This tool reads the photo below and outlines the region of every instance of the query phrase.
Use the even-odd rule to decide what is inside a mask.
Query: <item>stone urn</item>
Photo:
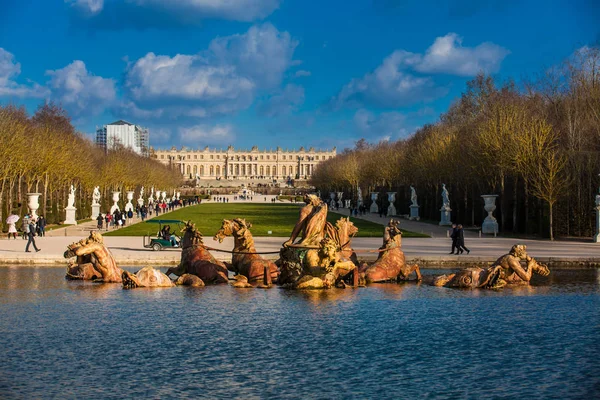
[[[161,196],[162,201],[164,202],[166,199],[167,194],[166,191],[162,191]]]
[[[39,197],[42,193],[29,193],[27,194],[28,198],[28,207],[32,218],[36,219],[38,218],[37,211],[39,208]]]
[[[350,199],[346,199],[345,201],[344,199],[345,204],[345,208],[346,208],[350,209],[351,207],[351,201]]]
[[[396,192],[387,192],[389,205],[387,211],[387,216],[392,216],[397,214],[397,211],[395,207],[395,200]]]
[[[133,207],[132,201],[134,197],[134,191],[128,191],[127,190],[126,195],[127,202],[125,206],[125,211],[133,211],[134,209],[134,205]]]
[[[120,192],[118,191],[114,191],[116,192],[112,192],[112,199],[114,204],[113,205],[110,210],[110,213],[113,214],[116,210],[120,210],[118,204],[120,197]]]
[[[338,208],[343,208],[343,199],[342,201],[343,196],[343,192],[337,192],[338,203],[337,204]]]
[[[337,206],[337,204],[335,200],[336,194],[335,192],[330,192],[330,199],[329,204],[330,208],[335,209]]]
[[[499,195],[483,195],[481,196],[484,200],[484,209],[488,214],[484,220],[482,224],[482,233],[487,233],[492,234],[498,232],[498,224],[496,219],[493,215],[493,213],[496,208],[496,199]]]
[[[371,194],[371,198],[372,202],[370,208],[370,212],[373,213],[378,213],[379,211],[378,204],[377,206],[378,193],[376,192],[372,192]]]

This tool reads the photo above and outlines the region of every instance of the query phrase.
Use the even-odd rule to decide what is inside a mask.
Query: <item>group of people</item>
[[[469,254],[471,250],[465,247],[464,234],[464,230],[462,224],[452,224],[452,228],[451,230],[450,237],[452,240],[452,245],[450,254],[462,254],[465,250]]]
[[[26,246],[25,251],[30,252],[29,248],[32,244],[36,252],[42,250],[38,248],[35,241],[35,236],[45,236],[46,220],[43,215],[35,218],[30,214],[26,214],[22,221],[22,238],[28,240]],[[16,227],[16,224],[19,218],[16,214],[12,213],[7,219],[8,227],[8,240],[12,236],[16,241],[18,231]]]
[[[216,197],[218,196],[213,196],[213,201],[225,203],[227,203],[229,202],[229,198],[225,197],[220,197],[222,196]]]

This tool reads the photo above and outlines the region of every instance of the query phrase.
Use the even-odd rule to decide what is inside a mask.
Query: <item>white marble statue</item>
[[[71,183],[70,190],[68,197],[68,201],[67,208],[71,208],[74,207],[75,199],[75,193],[76,189],[75,188]]]
[[[442,190],[441,197],[442,195],[443,206],[450,208],[450,203],[448,191],[445,184],[442,184]]]
[[[358,187],[357,190],[357,206],[359,207],[363,205],[363,202],[362,191],[360,187]]]
[[[99,186],[95,186],[94,189],[92,199],[92,205],[99,205],[100,197],[101,195],[99,190]]]
[[[411,192],[411,206],[418,206],[417,200],[417,196],[415,188],[412,186],[410,186]]]

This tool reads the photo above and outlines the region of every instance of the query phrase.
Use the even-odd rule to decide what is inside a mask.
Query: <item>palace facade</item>
[[[250,150],[234,149],[232,145],[225,150],[210,149],[207,147],[202,150],[195,150],[185,147],[178,149],[174,146],[169,150],[154,149],[150,147],[150,156],[164,164],[178,168],[185,177],[189,179],[199,178],[212,179],[308,179],[319,163],[332,158],[336,156],[336,148],[329,150],[316,150],[312,147],[306,151],[302,146],[299,150],[284,150],[279,147],[275,150],[260,150],[255,146]]]

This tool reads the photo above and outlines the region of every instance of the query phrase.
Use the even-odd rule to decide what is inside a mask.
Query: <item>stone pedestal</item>
[[[113,213],[117,210],[120,210],[118,203],[120,196],[120,192],[113,192],[113,194],[112,199],[114,203],[110,210],[110,214],[115,214]]]
[[[370,212],[373,213],[377,213],[380,211],[376,202],[378,198],[378,193],[374,192],[372,193],[371,194],[371,198],[372,202],[370,208]]]
[[[142,207],[144,205],[144,201],[142,197],[140,197],[137,199],[137,203],[139,207]]]
[[[127,201],[127,202],[124,208],[126,212],[135,210],[133,205],[132,202],[134,196],[134,192],[132,191],[127,191],[126,197]]]
[[[496,208],[495,202],[498,195],[483,195],[481,196],[484,200],[484,208],[488,215],[484,220],[482,224],[482,233],[487,234],[493,234],[498,232],[498,224],[496,219],[493,215],[493,213]]]
[[[450,226],[452,225],[451,218],[451,208],[448,206],[444,206],[440,209],[441,215],[441,219],[439,225],[442,226]]]
[[[91,217],[94,221],[97,218],[100,213],[100,205],[98,204],[92,204],[92,212]]]
[[[42,193],[29,193],[27,194],[28,198],[28,205],[29,211],[32,216],[33,219],[37,220],[38,217],[37,212],[38,208],[39,210],[39,197]]]
[[[419,211],[419,206],[417,205],[411,205],[410,208],[410,215],[409,219],[418,221],[420,220]]]
[[[76,216],[76,209],[74,206],[70,206],[65,208],[66,214],[66,218],[64,222],[64,224],[77,225]]]

